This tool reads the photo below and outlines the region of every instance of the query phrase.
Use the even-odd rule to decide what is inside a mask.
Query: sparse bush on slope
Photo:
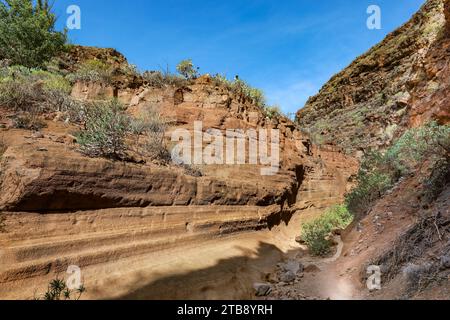
[[[133,118],[131,122],[131,132],[136,135],[136,140],[133,147],[136,152],[142,156],[165,163],[169,163],[171,160],[171,155],[165,143],[165,135],[167,128],[167,121],[163,118],[158,110],[151,106],[147,106],[142,113],[137,118]]]
[[[137,118],[135,118],[126,113],[125,108],[119,101],[115,100],[104,102],[97,102],[86,106],[84,122],[84,130],[77,133],[78,141],[81,147],[81,151],[85,154],[92,157],[103,157],[118,160],[125,160],[127,157],[127,152],[132,151],[146,158],[153,160],[158,160],[166,163],[170,161],[170,154],[167,149],[164,141],[166,126],[165,121],[157,111],[151,108],[147,108],[144,113]]]
[[[384,193],[394,186],[399,179],[413,172],[416,167],[425,161],[427,161],[432,169],[432,179],[427,182],[431,192],[434,196],[438,193],[439,186],[448,174],[448,167],[450,152],[450,126],[446,125],[441,126],[433,122],[422,127],[408,130],[405,134],[384,153],[378,152],[372,152],[367,154],[361,165],[357,180],[357,186],[346,196],[346,200],[349,210],[356,215],[364,215],[374,201],[382,197]]]
[[[17,113],[14,119],[15,127],[25,129],[30,129],[37,130],[43,127],[43,121],[39,119],[43,113],[56,112],[61,112],[65,114],[67,119],[73,122],[80,122],[84,112],[83,104],[70,96],[72,88],[70,83],[65,77],[60,74],[37,69],[32,69],[21,66],[13,66],[0,68],[0,106],[5,107]]]
[[[81,146],[81,151],[85,154],[92,157],[103,157],[115,159],[123,159],[125,155],[126,149],[125,138],[130,129],[130,118],[125,112],[124,106],[116,100],[112,100],[107,102],[98,102],[87,105],[85,113],[84,126],[84,130],[77,133],[78,142]]]
[[[47,0],[0,0],[0,59],[6,59],[11,60],[12,64],[30,67],[39,67],[63,50],[67,39],[65,32],[59,32],[55,30],[56,16],[51,12],[52,8]]]

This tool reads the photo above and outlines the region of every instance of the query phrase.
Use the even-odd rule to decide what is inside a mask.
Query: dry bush
[[[136,137],[132,147],[134,151],[141,156],[164,163],[168,163],[172,160],[165,141],[165,135],[167,128],[167,122],[161,115],[157,108],[148,105],[144,110],[141,115],[131,120],[131,131]]]
[[[38,131],[46,127],[46,124],[39,115],[30,112],[26,112],[26,113],[16,115],[13,119],[13,124],[14,128],[21,129],[29,130]]]
[[[265,106],[263,110],[265,115],[268,119],[276,119],[282,117],[283,117],[283,112],[282,112],[280,107],[275,105],[276,106]]]
[[[159,72],[161,71],[147,71],[143,73],[143,79],[152,87],[159,88],[163,88],[167,86],[178,87],[183,87],[188,85],[191,83],[190,80],[184,78],[178,75],[170,73],[169,71]]]
[[[402,270],[402,272],[405,278],[408,292],[413,293],[427,285],[428,281],[436,276],[438,270],[436,266],[430,263],[416,264],[412,263],[408,263]]]
[[[440,194],[441,194],[445,187],[450,181],[450,157],[446,157],[445,159],[440,159],[436,161],[431,169],[431,173],[424,183],[423,199],[425,202],[425,204],[429,204],[436,200]]]
[[[82,112],[82,105],[71,97],[70,94],[72,88],[68,80],[59,74],[41,70],[24,68],[19,66],[0,68],[0,104],[14,111],[22,111],[31,113],[36,115],[45,112],[54,112],[56,111],[68,113],[71,119],[79,120]],[[18,127],[24,127],[19,122]]]
[[[121,160],[125,158],[127,149],[125,141],[126,136],[130,129],[130,118],[125,112],[124,106],[116,100],[104,102],[99,102],[93,103],[87,106],[85,111],[84,130],[77,132],[77,140],[81,147],[80,150],[86,155],[92,157],[103,157],[117,160]]]
[[[45,102],[45,97],[43,93],[43,83],[34,83],[23,80],[8,80],[0,83],[0,105],[16,111],[22,110],[23,111],[43,111],[43,106]]]
[[[390,281],[401,272],[406,276],[408,293],[413,293],[424,288],[434,281],[438,279],[439,268],[439,264],[432,261],[421,263],[416,262],[425,256],[428,250],[439,243],[449,235],[450,230],[448,227],[450,224],[450,218],[439,214],[423,218],[397,239],[390,250],[374,261],[369,264],[382,266],[382,270],[385,281]],[[449,249],[444,248],[444,252]]]

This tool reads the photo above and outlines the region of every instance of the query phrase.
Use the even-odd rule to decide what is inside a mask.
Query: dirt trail
[[[292,299],[296,300],[309,299],[320,299],[343,300],[361,299],[363,296],[360,285],[350,278],[345,271],[339,260],[343,252],[344,244],[340,236],[336,236],[334,239],[337,244],[336,248],[336,252],[332,257],[326,258],[313,257],[307,254],[304,248],[292,252],[283,258],[281,265],[287,261],[297,261],[303,266],[304,272],[297,275],[297,279],[292,284],[287,284],[278,281],[272,284],[273,290],[267,299]],[[274,272],[280,272],[280,270]]]

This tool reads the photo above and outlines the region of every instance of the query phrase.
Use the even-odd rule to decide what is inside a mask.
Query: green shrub
[[[439,125],[435,122],[431,122],[421,127],[408,130],[386,153],[387,162],[393,160],[398,169],[404,174],[410,173],[414,167],[425,159],[435,161],[447,156],[450,154],[450,125]]]
[[[346,202],[349,209],[352,213],[358,216],[364,215],[368,210],[374,201],[382,197],[385,192],[392,188],[399,179],[413,172],[417,166],[427,160],[434,172],[433,181],[435,181],[433,185],[439,189],[439,183],[447,174],[444,170],[440,170],[441,166],[448,161],[450,153],[450,125],[439,126],[436,122],[432,122],[422,127],[410,129],[387,150],[383,153],[379,152],[371,152],[365,156],[361,165],[357,178],[357,185],[350,193],[346,195]],[[434,195],[437,191],[432,192]]]
[[[42,299],[48,301],[71,300],[79,300],[83,294],[87,290],[83,285],[79,288],[75,290],[72,290],[68,288],[64,280],[56,278],[49,283],[47,290]]]
[[[37,67],[41,66],[59,53],[64,50],[64,46],[67,38],[65,32],[57,32],[55,29],[56,16],[51,11],[51,7],[47,0],[40,0],[36,1],[28,0],[0,0],[0,59],[9,59],[14,64],[30,67]]]
[[[129,151],[151,160],[166,164],[171,161],[171,155],[165,143],[165,135],[167,124],[165,120],[156,109],[149,107],[145,108],[143,113],[137,117],[133,117],[127,114],[123,105],[115,99],[107,102],[98,102],[85,106],[83,115],[84,129],[76,134],[80,149],[85,154],[92,157],[103,157],[118,160],[125,160],[129,158]]]
[[[194,66],[194,65],[191,59],[181,61],[176,68],[180,75],[184,77],[184,78],[188,80],[195,79],[199,76],[199,71],[198,73],[199,68]]]
[[[81,64],[81,65],[75,73],[68,75],[68,79],[72,82],[78,82],[76,81],[86,82],[107,84],[111,84],[113,80],[114,69],[110,66],[103,62],[99,60],[88,60]]]
[[[55,74],[59,74],[65,76],[66,76],[71,73],[70,72],[69,70],[70,66],[68,62],[58,55],[57,57],[53,57],[50,61],[47,62],[43,68],[45,70],[51,73]],[[66,51],[70,52],[69,46],[70,45],[66,45]]]
[[[341,205],[333,207],[325,212],[320,218],[304,224],[302,227],[301,239],[305,242],[313,255],[321,256],[329,253],[332,244],[329,238],[332,231],[336,229],[344,229],[353,222],[353,217],[347,209],[346,207]]]
[[[40,70],[33,70],[31,77],[31,81],[35,81],[37,83],[42,83],[43,95],[45,101],[43,105],[47,111],[67,111],[67,109],[71,109],[73,104],[73,100],[70,96],[71,90],[72,92],[72,87],[70,83],[66,78],[59,74]]]
[[[125,112],[124,106],[116,100],[112,100],[107,102],[97,102],[87,106],[85,112],[85,128],[76,134],[78,142],[81,147],[81,151],[85,154],[92,157],[104,157],[119,160],[124,158],[127,149],[125,142],[126,135],[130,130],[130,118]]]

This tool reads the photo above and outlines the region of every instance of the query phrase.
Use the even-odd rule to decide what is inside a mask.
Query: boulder
[[[283,264],[281,264],[281,269],[285,272],[291,272],[295,275],[299,274],[297,273],[302,273],[304,269],[304,266],[298,261],[293,260],[289,260],[287,263]]]
[[[272,288],[270,284],[264,283],[255,283],[253,286],[255,290],[255,293],[257,297],[262,297],[267,296],[272,292]]]
[[[294,282],[296,278],[296,274],[291,271],[286,271],[288,272],[285,272],[280,275],[280,279],[281,281],[286,283],[290,283]]]

